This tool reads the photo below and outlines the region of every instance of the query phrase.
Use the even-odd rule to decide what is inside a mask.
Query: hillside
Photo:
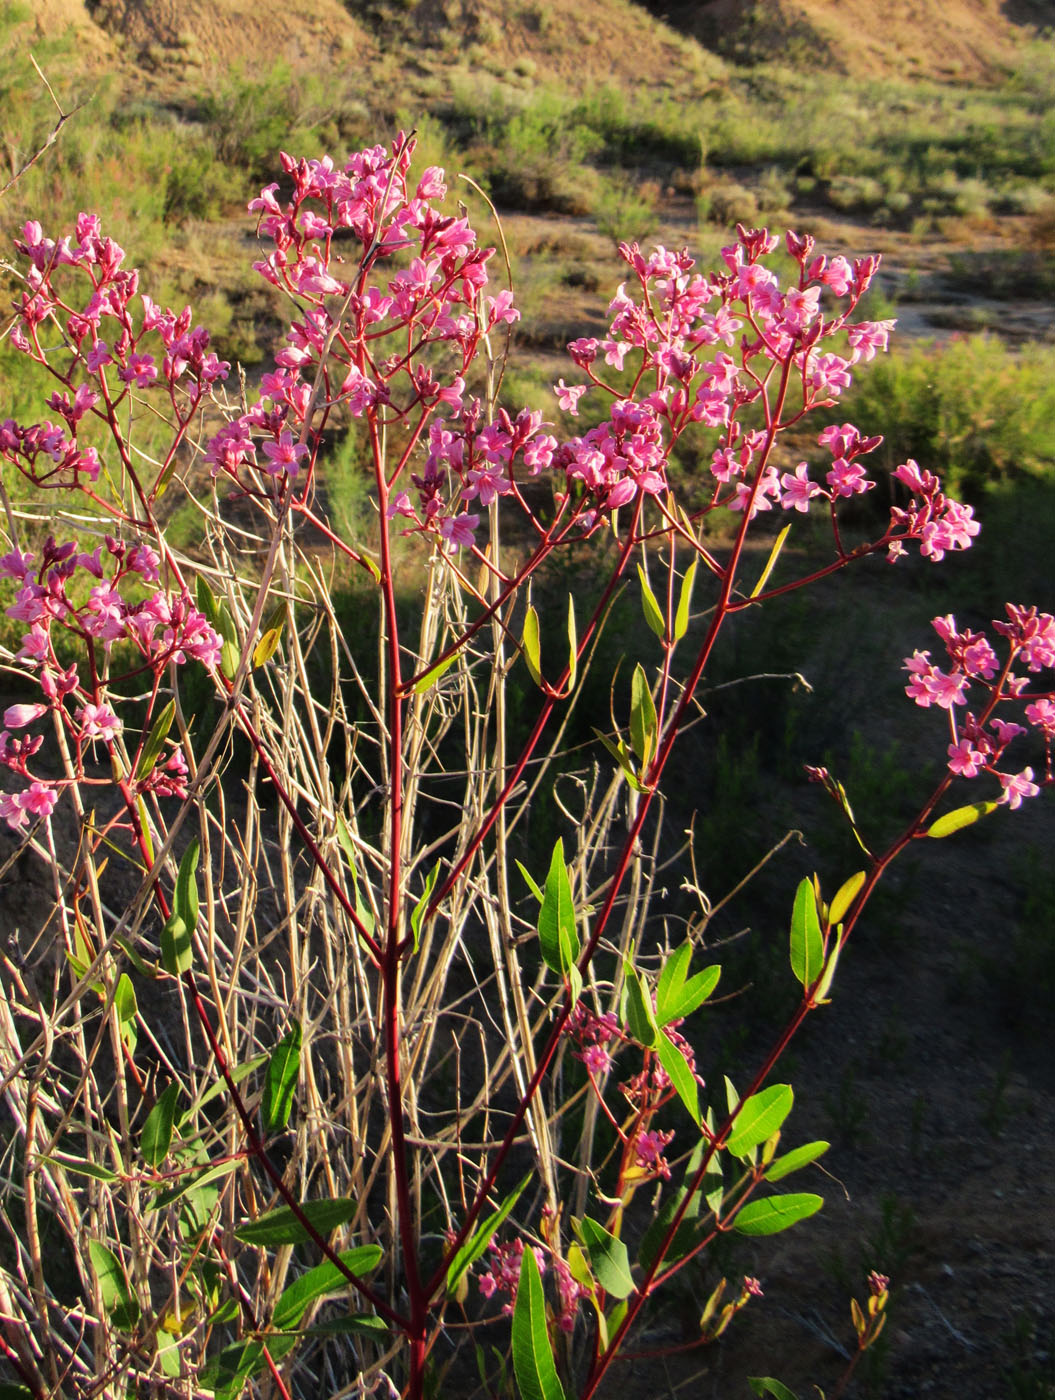
[[[763,5],[754,0],[650,0],[649,9],[666,18],[677,29],[736,61],[784,61],[797,65],[821,62],[829,72],[860,77],[932,78],[941,81],[991,81],[1012,65],[1023,38],[1052,20],[1052,8],[1043,0],[886,0],[769,0]]]
[[[290,0],[281,6],[260,5],[250,0],[40,0],[24,17],[39,37],[73,30],[79,56],[93,67],[101,62],[152,85],[159,73],[171,80],[239,65],[249,70],[276,62],[356,64],[368,83],[382,51],[406,64],[472,60],[490,69],[530,64],[534,75],[588,85],[614,82],[665,89],[720,72],[717,54],[740,63],[777,60],[799,68],[821,63],[830,72],[859,77],[891,76],[944,81],[991,81],[1014,64],[1017,52],[1052,14],[1044,0],[780,0],[651,0],[644,6],[625,0],[581,0],[572,8],[558,8],[547,0],[513,3],[509,0],[347,0]]]

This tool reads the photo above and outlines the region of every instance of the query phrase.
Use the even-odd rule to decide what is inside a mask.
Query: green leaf
[[[133,1327],[138,1320],[140,1311],[139,1306],[129,1286],[117,1256],[104,1244],[94,1239],[88,1239],[88,1250],[93,1272],[99,1284],[103,1307],[117,1326],[123,1330]]]
[[[334,1198],[307,1202],[301,1205],[297,1215],[290,1206],[279,1207],[235,1230],[235,1237],[242,1242],[266,1246],[301,1243],[312,1238],[312,1234],[301,1217],[320,1235],[327,1235],[338,1226],[354,1217],[359,1204],[351,1198]]]
[[[649,763],[655,752],[658,736],[658,721],[654,703],[643,667],[638,663],[632,677],[630,729],[632,748],[640,763],[639,775],[644,782]]]
[[[347,1277],[332,1261],[327,1260],[303,1274],[286,1288],[276,1303],[271,1323],[278,1332],[297,1327],[310,1304],[320,1298],[333,1293],[340,1292],[350,1286]],[[366,1245],[341,1252],[339,1257],[348,1269],[358,1277],[377,1267],[383,1257],[383,1251],[380,1245]]]
[[[536,684],[540,687],[543,683],[540,665],[540,652],[539,621],[537,612],[533,606],[529,606],[525,618],[522,642],[522,650],[529,673]]]
[[[184,1179],[160,1192],[148,1206],[148,1210],[156,1210],[169,1206],[189,1193],[195,1191],[216,1179],[231,1173],[242,1165],[241,1159],[235,1158],[225,1162],[196,1169],[192,1166],[187,1169],[188,1174]]]
[[[295,1020],[286,1035],[281,1039],[270,1056],[265,1082],[262,1106],[262,1117],[265,1132],[269,1134],[286,1129],[291,1111],[299,1074],[302,1031],[300,1024]]]
[[[522,1400],[565,1400],[565,1393],[558,1377],[548,1335],[544,1295],[537,1262],[532,1249],[526,1246],[523,1253],[512,1323],[512,1351],[514,1372]]]
[[[494,1234],[510,1213],[533,1176],[534,1172],[527,1174],[496,1210],[481,1223],[455,1253],[448,1267],[447,1278],[447,1291],[452,1294],[463,1275],[483,1254]]]
[[[666,642],[666,619],[650,586],[642,565],[638,564],[637,569],[640,582],[642,606],[645,619],[650,628],[661,642]]]
[[[757,597],[763,590],[776,564],[791,527],[790,523],[780,531],[773,545],[765,567],[750,595],[752,599]]]
[[[183,921],[190,936],[198,926],[199,902],[196,878],[199,861],[200,842],[195,838],[189,843],[180,862],[173,902],[173,913]]]
[[[701,1117],[699,1105],[698,1084],[683,1053],[661,1030],[655,1046],[661,1063],[679,1096],[697,1125],[701,1124]]]
[[[627,1026],[633,1037],[638,1043],[647,1048],[654,1045],[659,1035],[659,1030],[653,1009],[651,996],[642,974],[631,965],[625,963],[626,1011]]]
[[[668,1000],[679,991],[685,982],[692,953],[692,943],[687,939],[664,962],[657,985],[656,994],[656,1004],[657,1016],[661,1024],[665,1023],[665,1008]]]
[[[174,913],[167,919],[162,931],[160,941],[160,959],[163,969],[176,977],[190,968],[193,960],[193,949],[191,936],[184,921]]]
[[[805,878],[800,882],[796,894],[791,922],[790,951],[792,971],[806,990],[818,979],[822,970],[824,958],[823,940],[818,916],[815,890],[811,879]]]
[[[733,1227],[740,1233],[751,1236],[768,1236],[782,1231],[811,1216],[822,1208],[823,1197],[810,1193],[773,1196],[748,1202],[737,1215]]]
[[[237,1400],[247,1380],[266,1365],[263,1343],[257,1341],[232,1343],[202,1367],[196,1378],[196,1384],[201,1388],[215,1393],[215,1400]]]
[[[726,1148],[733,1156],[744,1157],[760,1144],[768,1140],[782,1125],[793,1105],[793,1091],[790,1085],[777,1084],[769,1087],[750,1097],[741,1104],[735,1124],[726,1144]]]
[[[412,688],[412,694],[422,694],[428,691],[447,672],[457,659],[459,653],[455,651],[448,656],[442,659],[422,675]]]
[[[411,926],[413,938],[413,950],[417,954],[420,944],[420,934],[422,920],[430,902],[440,871],[440,864],[438,860],[428,875],[425,882],[423,893],[415,905],[411,913]]]
[[[532,893],[540,904],[543,902],[544,896],[542,891],[531,875],[522,863],[516,859],[516,864],[520,872]]]
[[[120,1179],[117,1173],[100,1165],[81,1159],[71,1159],[55,1156],[41,1155],[38,1160],[42,1163],[53,1166],[74,1174],[83,1175],[105,1182],[112,1182]]]
[[[0,1400],[34,1400],[33,1392],[27,1387],[17,1383],[0,1383]]]
[[[586,1215],[580,1222],[581,1236],[593,1271],[601,1285],[612,1298],[621,1299],[628,1297],[636,1288],[630,1270],[629,1258],[626,1245]]]
[[[170,700],[157,717],[143,745],[134,775],[136,780],[141,780],[148,776],[155,766],[174,719],[176,709],[174,700]]]
[[[692,952],[692,945],[687,940],[664,964],[657,987],[656,1000],[656,1016],[660,1026],[685,1018],[698,1008],[713,992],[721,976],[721,966],[712,965],[686,981],[686,975]]]
[[[731,1115],[737,1107],[740,1101],[738,1093],[730,1078],[726,1075],[724,1078],[726,1093],[728,1111]]]
[[[147,1117],[140,1136],[140,1150],[144,1158],[151,1167],[158,1168],[167,1156],[171,1144],[176,1106],[180,1092],[180,1085],[176,1082],[171,1082],[157,1100]]]
[[[266,629],[260,637],[252,653],[252,665],[254,669],[260,668],[272,658],[277,650],[281,640],[283,625]]]
[[[937,819],[926,831],[927,836],[936,839],[942,839],[973,824],[983,817],[996,810],[999,804],[994,801],[983,801],[964,806],[954,810]]]
[[[563,977],[577,960],[580,950],[570,881],[563,854],[563,842],[560,837],[554,847],[538,919],[538,929],[541,953],[548,967]]]
[[[132,946],[128,940],[118,936],[116,941],[121,950],[129,959],[133,967],[140,975],[154,980],[157,976],[157,966],[147,963]],[[137,797],[137,801],[142,808],[142,799]],[[144,822],[144,835],[146,830]]]
[[[817,1005],[827,1004],[827,999],[841,952],[841,945],[833,940],[833,946],[825,965],[824,971],[814,992],[814,999]]]
[[[650,1270],[654,1264],[661,1244],[670,1227],[677,1210],[686,1197],[689,1182],[698,1170],[704,1152],[704,1144],[701,1139],[690,1154],[682,1184],[674,1193],[668,1196],[644,1233],[638,1252],[638,1261],[643,1269]],[[701,1198],[698,1192],[687,1205],[680,1224],[664,1256],[668,1262],[675,1262],[703,1239],[703,1231],[699,1221]],[[716,1166],[717,1157],[712,1157],[708,1168]],[[720,1179],[720,1165],[717,1170]]]
[[[804,1145],[773,1160],[766,1169],[766,1179],[771,1182],[775,1182],[808,1165],[823,1155],[829,1149],[830,1143],[819,1140]]]
[[[691,601],[698,559],[694,556],[683,578],[676,612],[673,635],[674,641],[680,641],[685,635],[689,626]]]
[[[845,881],[832,900],[828,917],[830,926],[834,926],[840,923],[866,880],[866,871],[859,871]]]
[[[356,872],[355,850],[350,831],[342,814],[336,814],[336,834],[347,863],[351,877],[356,914],[368,934],[373,935],[375,924],[374,917],[371,909],[361,897]]]
[[[795,1394],[783,1383],[770,1377],[762,1378],[748,1378],[748,1382],[757,1397],[772,1395],[777,1400],[797,1400]]]
[[[644,793],[648,790],[640,783],[633,767],[631,756],[621,738],[616,743],[594,726],[593,731],[619,765],[631,786],[637,792]]]
[[[577,630],[574,606],[574,596],[569,593],[568,604],[567,630],[569,646],[569,661],[568,665],[569,675],[569,692],[574,690],[577,678],[578,656],[578,647]]]
[[[133,984],[126,973],[122,973],[119,978],[114,991],[114,1007],[120,1023],[126,1025],[135,1020],[138,1010],[136,995]]]

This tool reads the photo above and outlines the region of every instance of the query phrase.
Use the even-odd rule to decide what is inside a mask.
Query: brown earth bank
[[[991,79],[1010,63],[1023,38],[1054,19],[1051,5],[1042,0],[1031,3],[1003,3],[999,0],[764,0],[648,0],[648,7],[678,30],[731,57],[782,60],[795,64],[811,59],[823,61],[833,72],[861,76],[930,77],[947,81]]]
[[[289,0],[281,6],[252,4],[251,0],[41,0],[26,13],[33,32],[54,35],[72,27],[83,60],[156,70],[169,61],[173,77],[188,66],[208,70],[270,68],[276,61],[373,65],[380,47],[400,49],[403,62],[414,65],[414,52],[441,46],[452,54],[480,42],[512,63],[529,59],[540,76],[570,82],[642,83],[659,88],[695,75],[703,86],[721,70],[699,47],[741,61],[823,62],[835,76],[928,78],[950,82],[991,81],[1014,64],[1016,51],[1055,18],[1049,0],[765,0],[648,0],[647,6],[626,0],[580,0],[571,10],[507,0],[418,0],[394,6],[374,0]]]

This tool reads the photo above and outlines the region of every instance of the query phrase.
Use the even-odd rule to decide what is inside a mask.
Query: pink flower
[[[7,729],[14,729],[26,727],[47,712],[48,707],[40,703],[31,703],[29,704],[16,704],[9,707],[5,710],[3,723]]]
[[[804,460],[796,468],[794,474],[784,473],[781,478],[782,493],[781,498],[781,505],[783,509],[793,508],[800,513],[808,512],[810,499],[822,494],[821,487],[808,479],[808,465]]]
[[[562,377],[553,391],[558,395],[559,408],[568,412],[574,416],[578,415],[577,404],[582,395],[586,393],[588,386],[584,385],[578,386],[567,386]]]
[[[442,538],[454,549],[471,548],[474,542],[474,532],[478,526],[480,517],[475,514],[464,513],[454,517],[445,517],[440,523],[439,529]]]
[[[99,339],[87,353],[85,357],[85,364],[90,373],[95,373],[104,365],[113,363],[113,358],[105,341]]]
[[[58,793],[53,786],[37,781],[33,781],[28,789],[20,795],[20,804],[23,810],[38,818],[44,818],[49,817],[57,804]]]
[[[77,711],[77,718],[81,725],[83,737],[94,740],[99,739],[106,741],[113,740],[122,728],[121,723],[108,704],[99,704],[87,703]]]
[[[1055,736],[1055,703],[1049,698],[1044,697],[1025,707],[1025,714],[1032,724],[1041,728],[1049,736]]]
[[[267,472],[275,477],[285,473],[291,478],[296,476],[299,470],[300,458],[307,456],[309,451],[307,444],[295,444],[292,434],[288,429],[281,433],[277,442],[264,442],[262,451],[269,460],[264,465]]]
[[[1039,792],[1039,786],[1032,781],[1033,777],[1033,767],[1026,767],[1019,775],[1011,775],[1000,773],[996,774],[1004,790],[999,802],[1007,804],[1012,811],[1019,808],[1024,797],[1036,796]]]
[[[957,743],[948,745],[949,760],[947,765],[952,772],[967,778],[976,777],[985,761],[986,756],[984,752],[975,748],[968,739],[964,738]]]

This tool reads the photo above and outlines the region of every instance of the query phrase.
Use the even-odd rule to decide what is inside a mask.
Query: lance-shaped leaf
[[[412,911],[410,920],[413,938],[413,949],[417,954],[420,944],[420,936],[422,920],[427,909],[440,872],[440,865],[438,861],[427,875],[423,892]]]
[[[579,1228],[592,1270],[600,1284],[611,1297],[618,1299],[626,1298],[636,1289],[630,1270],[628,1251],[625,1244],[586,1215],[579,1223]]]
[[[816,895],[812,881],[807,878],[801,881],[797,890],[792,914],[790,940],[790,954],[792,971],[806,990],[819,978],[824,960],[823,939],[818,916]]]
[[[448,1267],[447,1280],[447,1291],[453,1294],[460,1280],[468,1269],[482,1256],[494,1234],[511,1212],[534,1174],[528,1173],[494,1212],[483,1221],[455,1253]]]
[[[963,829],[996,810],[999,804],[991,800],[969,804],[954,810],[937,819],[926,831],[927,836],[936,839],[942,839]]]
[[[93,1272],[98,1282],[104,1309],[118,1328],[129,1329],[135,1326],[140,1314],[139,1305],[128,1283],[118,1258],[106,1245],[94,1239],[88,1239],[88,1250]]]
[[[243,1242],[267,1246],[300,1243],[312,1238],[310,1227],[318,1234],[325,1235],[354,1216],[359,1204],[351,1198],[334,1198],[303,1203],[299,1208],[299,1215],[289,1206],[280,1207],[236,1229],[235,1237]]]
[[[766,564],[760,576],[749,597],[755,598],[762,592],[776,564],[790,530],[791,526],[787,525],[779,533],[772,547]]]
[[[412,688],[413,694],[422,694],[428,691],[447,671],[457,659],[458,654],[456,650],[438,662],[421,676]]]
[[[638,1261],[643,1269],[650,1270],[655,1263],[661,1244],[671,1228],[674,1217],[686,1197],[689,1183],[694,1176],[701,1162],[705,1145],[701,1139],[690,1155],[682,1185],[667,1197],[643,1235],[638,1252]],[[698,1244],[703,1237],[704,1228],[700,1223],[701,1196],[698,1191],[687,1204],[681,1220],[664,1254],[666,1262],[675,1262]],[[717,1158],[717,1153],[709,1161],[709,1167],[716,1168]],[[720,1180],[720,1166],[717,1171]]]
[[[185,924],[189,933],[193,934],[197,926],[199,910],[199,900],[196,879],[199,860],[199,842],[195,838],[189,844],[180,863],[174,895],[173,911]]]
[[[181,1091],[178,1082],[172,1082],[164,1090],[147,1116],[140,1137],[140,1149],[144,1158],[151,1167],[158,1168],[168,1154],[172,1138],[176,1105]]]
[[[691,602],[698,560],[694,557],[688,567],[683,578],[676,611],[673,635],[674,641],[680,641],[685,635],[689,626]]]
[[[327,1260],[303,1274],[284,1290],[275,1306],[272,1321],[273,1328],[280,1331],[295,1328],[300,1322],[309,1305],[321,1297],[342,1291],[349,1287],[347,1276],[332,1262]],[[383,1251],[380,1245],[364,1245],[342,1252],[339,1256],[347,1269],[358,1277],[377,1267],[383,1257]]]
[[[646,622],[650,628],[661,642],[666,642],[666,619],[650,586],[642,565],[638,564],[637,569],[640,581],[642,608]]]
[[[660,1031],[656,1043],[656,1049],[661,1063],[676,1091],[696,1124],[700,1126],[701,1120],[697,1082],[681,1049],[670,1040],[667,1035]]]
[[[797,1400],[795,1394],[783,1383],[771,1377],[748,1378],[748,1383],[752,1388],[756,1396],[763,1397],[770,1395],[776,1400]]]
[[[569,675],[568,685],[569,693],[574,690],[577,678],[578,658],[578,645],[577,628],[574,605],[574,596],[569,593],[568,604],[567,630],[569,646],[569,661],[568,665]]]
[[[828,915],[829,925],[834,926],[841,922],[865,882],[866,876],[866,871],[858,871],[841,886],[832,900]]]
[[[538,614],[533,606],[529,606],[525,618],[522,642],[522,651],[530,674],[536,685],[543,685],[540,662],[540,638]]]
[[[766,1169],[766,1179],[771,1182],[778,1181],[815,1161],[829,1149],[830,1143],[819,1140],[804,1145],[773,1160]]]
[[[137,780],[141,780],[148,776],[155,766],[174,719],[175,713],[175,701],[171,699],[158,715],[142,747],[134,775]]]
[[[686,940],[665,962],[657,985],[656,1002],[656,1014],[659,1025],[664,1026],[675,1020],[684,1019],[699,1007],[713,992],[721,976],[721,967],[713,964],[688,980],[687,975],[692,953],[692,943]]]
[[[739,1233],[751,1236],[768,1236],[782,1231],[811,1216],[822,1208],[823,1198],[810,1192],[769,1197],[750,1201],[744,1205],[735,1218],[734,1227]]]
[[[654,1045],[660,1033],[656,1020],[650,992],[642,974],[629,963],[624,964],[627,1027],[635,1040],[646,1048]]]
[[[738,1115],[726,1144],[727,1150],[734,1156],[745,1157],[756,1147],[771,1137],[782,1125],[793,1105],[793,1091],[791,1086],[779,1084],[769,1087],[750,1097],[740,1105]]]
[[[537,1262],[532,1249],[526,1246],[523,1253],[512,1323],[512,1349],[514,1372],[522,1400],[567,1400],[556,1370],[549,1338],[543,1289]]]
[[[541,952],[546,965],[563,977],[577,961],[580,950],[570,881],[563,854],[563,840],[559,838],[554,848],[538,920],[538,929]]]
[[[630,730],[632,747],[640,766],[640,777],[644,781],[650,760],[656,751],[658,736],[658,721],[655,706],[643,667],[638,663],[632,677]]]
[[[302,1029],[299,1022],[294,1021],[289,1031],[279,1042],[270,1056],[265,1082],[262,1105],[262,1115],[265,1134],[280,1131],[286,1127],[291,1113],[299,1072],[302,1043]]]

